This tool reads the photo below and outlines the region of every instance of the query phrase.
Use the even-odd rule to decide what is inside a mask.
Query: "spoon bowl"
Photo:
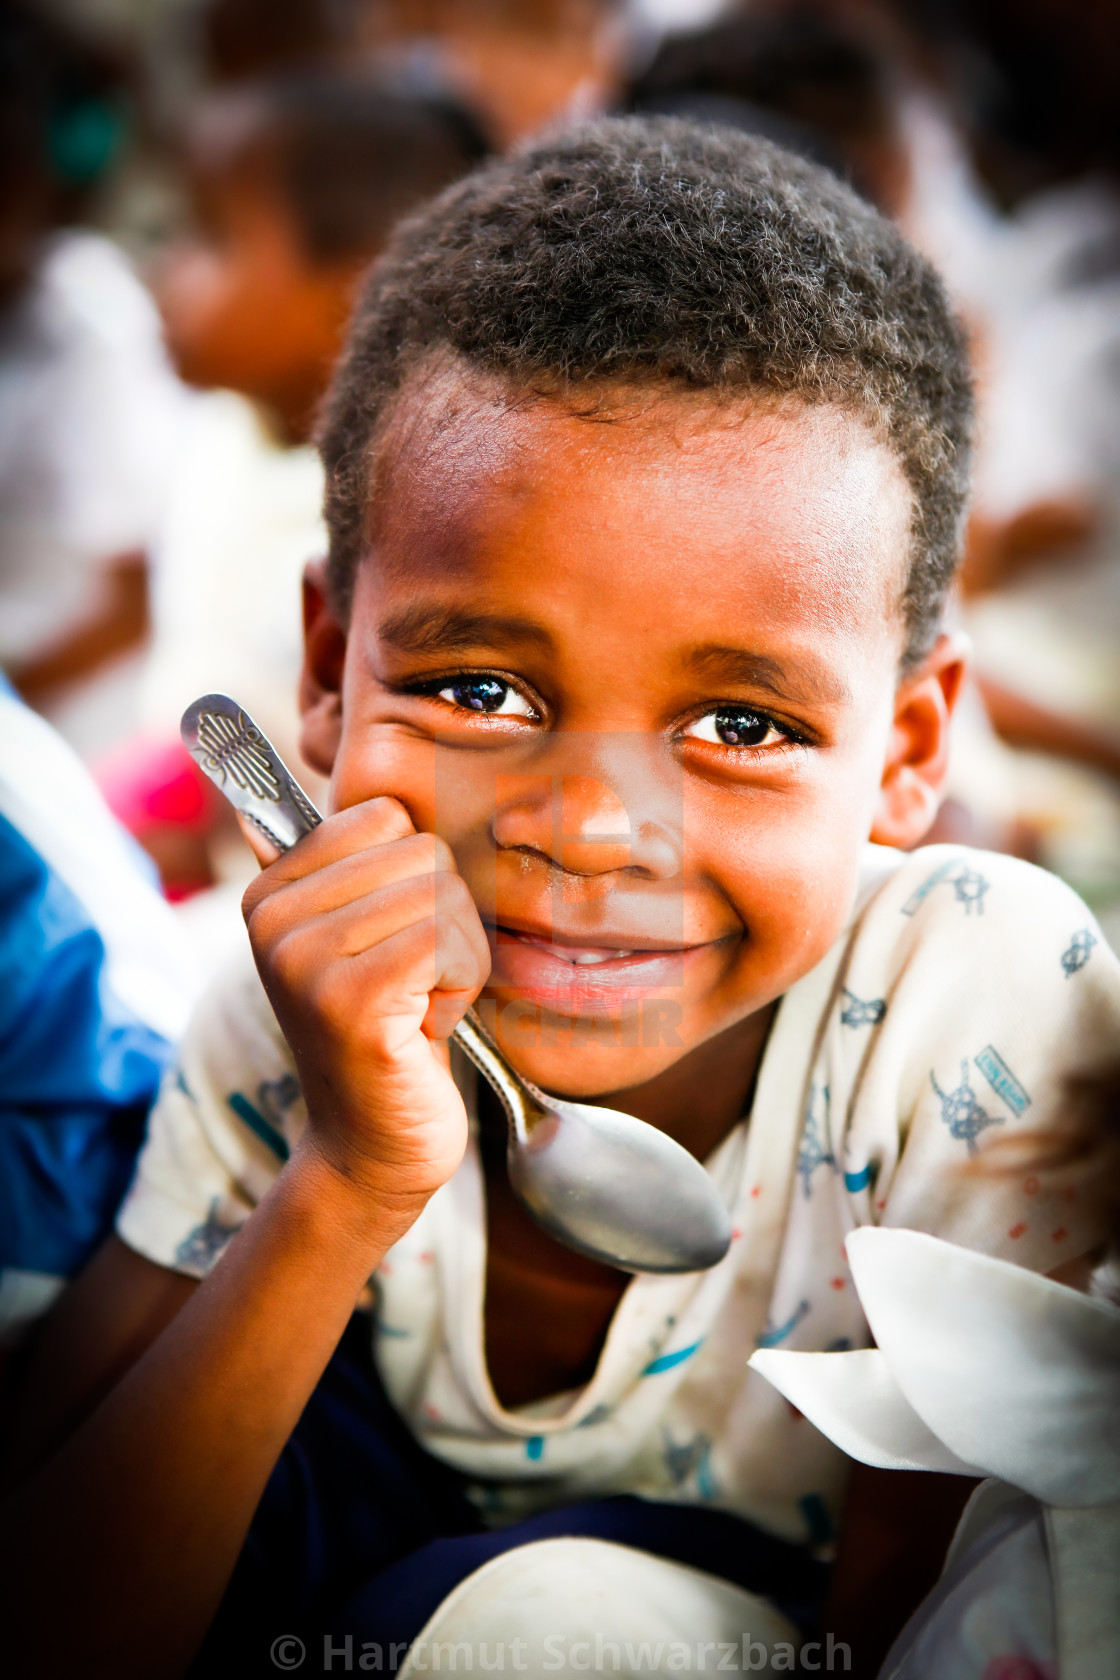
[[[631,1272],[679,1273],[707,1269],[723,1258],[731,1241],[730,1220],[715,1185],[701,1163],[666,1133],[626,1113],[545,1094],[513,1069],[472,1009],[456,1026],[453,1037],[500,1097],[509,1125],[507,1163],[511,1186],[538,1223],[560,1242],[592,1258]],[[182,716],[182,737],[193,758],[229,801],[282,853],[323,820],[263,733],[235,701],[215,693],[194,702]]]
[[[724,1257],[730,1241],[730,1221],[713,1182],[699,1161],[666,1133],[623,1112],[547,1094],[511,1069],[473,1010],[455,1028],[455,1039],[500,1097],[509,1123],[507,1165],[512,1187],[540,1225],[568,1247],[623,1270],[672,1273],[706,1269]]]

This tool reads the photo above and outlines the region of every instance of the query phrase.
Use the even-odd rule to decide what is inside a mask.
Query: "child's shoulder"
[[[901,961],[911,962],[924,950],[952,951],[956,961],[998,959],[1002,965],[1025,961],[1034,972],[1053,970],[1054,978],[1068,980],[1085,968],[1094,955],[1109,967],[1117,964],[1091,911],[1072,888],[1048,871],[1019,858],[958,845],[938,844],[904,855],[893,869],[881,871],[880,883],[867,899],[855,923],[856,946],[892,947]]]

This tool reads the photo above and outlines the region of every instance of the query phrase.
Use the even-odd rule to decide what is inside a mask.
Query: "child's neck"
[[[479,1091],[483,1163],[486,1182],[487,1252],[484,1323],[486,1363],[496,1395],[504,1406],[516,1407],[587,1384],[593,1374],[617,1305],[631,1277],[561,1246],[536,1223],[511,1191],[505,1164],[505,1119],[487,1086]],[[594,1099],[640,1117],[669,1133],[701,1159],[711,1152],[749,1109],[774,1005],[694,1050],[658,1077],[639,1086]]]
[[[764,1047],[776,1006],[772,1004],[694,1049],[646,1083],[590,1100],[645,1120],[674,1138],[702,1161],[749,1109]]]

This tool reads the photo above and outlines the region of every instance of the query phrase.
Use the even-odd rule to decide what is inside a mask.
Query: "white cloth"
[[[1060,1107],[1066,1075],[1105,1058],[1120,1037],[1120,968],[1082,903],[1059,881],[1013,858],[935,846],[907,856],[870,847],[861,897],[850,926],[827,957],[782,999],[764,1054],[749,1124],[739,1124],[706,1163],[731,1207],[735,1236],[727,1258],[706,1274],[635,1278],[620,1302],[593,1378],[583,1390],[511,1411],[500,1407],[486,1374],[482,1311],[486,1256],[483,1184],[477,1144],[377,1272],[376,1352],[391,1397],[427,1449],[480,1479],[483,1509],[499,1523],[547,1505],[615,1490],[724,1507],[794,1540],[828,1540],[844,1482],[844,1457],[745,1365],[754,1347],[861,1348],[871,1340],[844,1253],[844,1238],[859,1225],[909,1226],[1044,1271],[1086,1249],[1075,1203],[1058,1202],[1034,1180],[968,1171],[978,1138],[1046,1124]],[[306,1119],[292,1060],[254,974],[239,976],[204,1002],[184,1045],[178,1074],[167,1082],[118,1229],[125,1242],[158,1263],[200,1276],[269,1186]],[[471,1109],[472,1075],[456,1068]]]
[[[532,1542],[499,1555],[464,1579],[439,1606],[410,1646],[399,1680],[451,1667],[453,1672],[509,1668],[531,1677],[579,1672],[668,1675],[684,1672],[795,1671],[801,1641],[797,1630],[766,1601],[726,1581],[687,1566],[599,1539],[561,1538]],[[843,1667],[845,1646],[832,1652],[838,1667]],[[823,1648],[810,1642],[806,1653],[811,1661]]]
[[[6,683],[0,690],[0,818],[11,824],[83,907],[105,948],[105,985],[119,1003],[170,1043],[182,1037],[202,985],[170,906],[143,871],[144,856],[112,816],[87,769],[49,724],[12,694]]]
[[[758,1350],[750,1363],[851,1456],[883,1468],[936,1470],[997,1477],[1049,1504],[1075,1507],[1120,1502],[1120,1308],[994,1258],[957,1248],[918,1231],[863,1229],[848,1236],[846,1249],[856,1288],[877,1344],[875,1349],[835,1355]]]
[[[124,553],[147,549],[157,527],[185,396],[166,361],[156,309],[118,249],[93,233],[67,232],[54,241],[30,290],[4,315],[0,333],[0,663],[29,658],[57,638],[90,607],[102,564]]]
[[[886,1468],[935,1470],[995,1476],[974,1495],[954,1539],[940,1585],[901,1636],[882,1671],[885,1680],[982,1680],[992,1663],[1016,1657],[1042,1666],[1059,1656],[1061,1680],[1093,1680],[1120,1670],[1120,1308],[991,1257],[969,1252],[912,1230],[863,1229],[846,1240],[853,1277],[878,1347],[839,1355],[757,1350],[750,1362],[831,1439],[862,1462]]]

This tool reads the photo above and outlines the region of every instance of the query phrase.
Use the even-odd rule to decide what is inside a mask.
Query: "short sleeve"
[[[1017,859],[951,847],[930,847],[912,855],[875,896],[858,927],[825,1033],[816,1083],[828,1112],[832,1153],[856,1222],[908,1227],[1046,1272],[1081,1255],[1098,1240],[1073,1183],[1060,1184],[1029,1168],[1001,1166],[1000,1138],[1050,1128],[1062,1118],[1069,1081],[1114,1057],[1120,1044],[1120,966],[1086,906],[1062,881]]]
[[[184,1039],[178,1061],[164,1079],[133,1181],[117,1218],[117,1233],[132,1249],[158,1264],[198,1278],[204,1275],[274,1181],[307,1120],[292,1057],[248,957],[202,998]]]

